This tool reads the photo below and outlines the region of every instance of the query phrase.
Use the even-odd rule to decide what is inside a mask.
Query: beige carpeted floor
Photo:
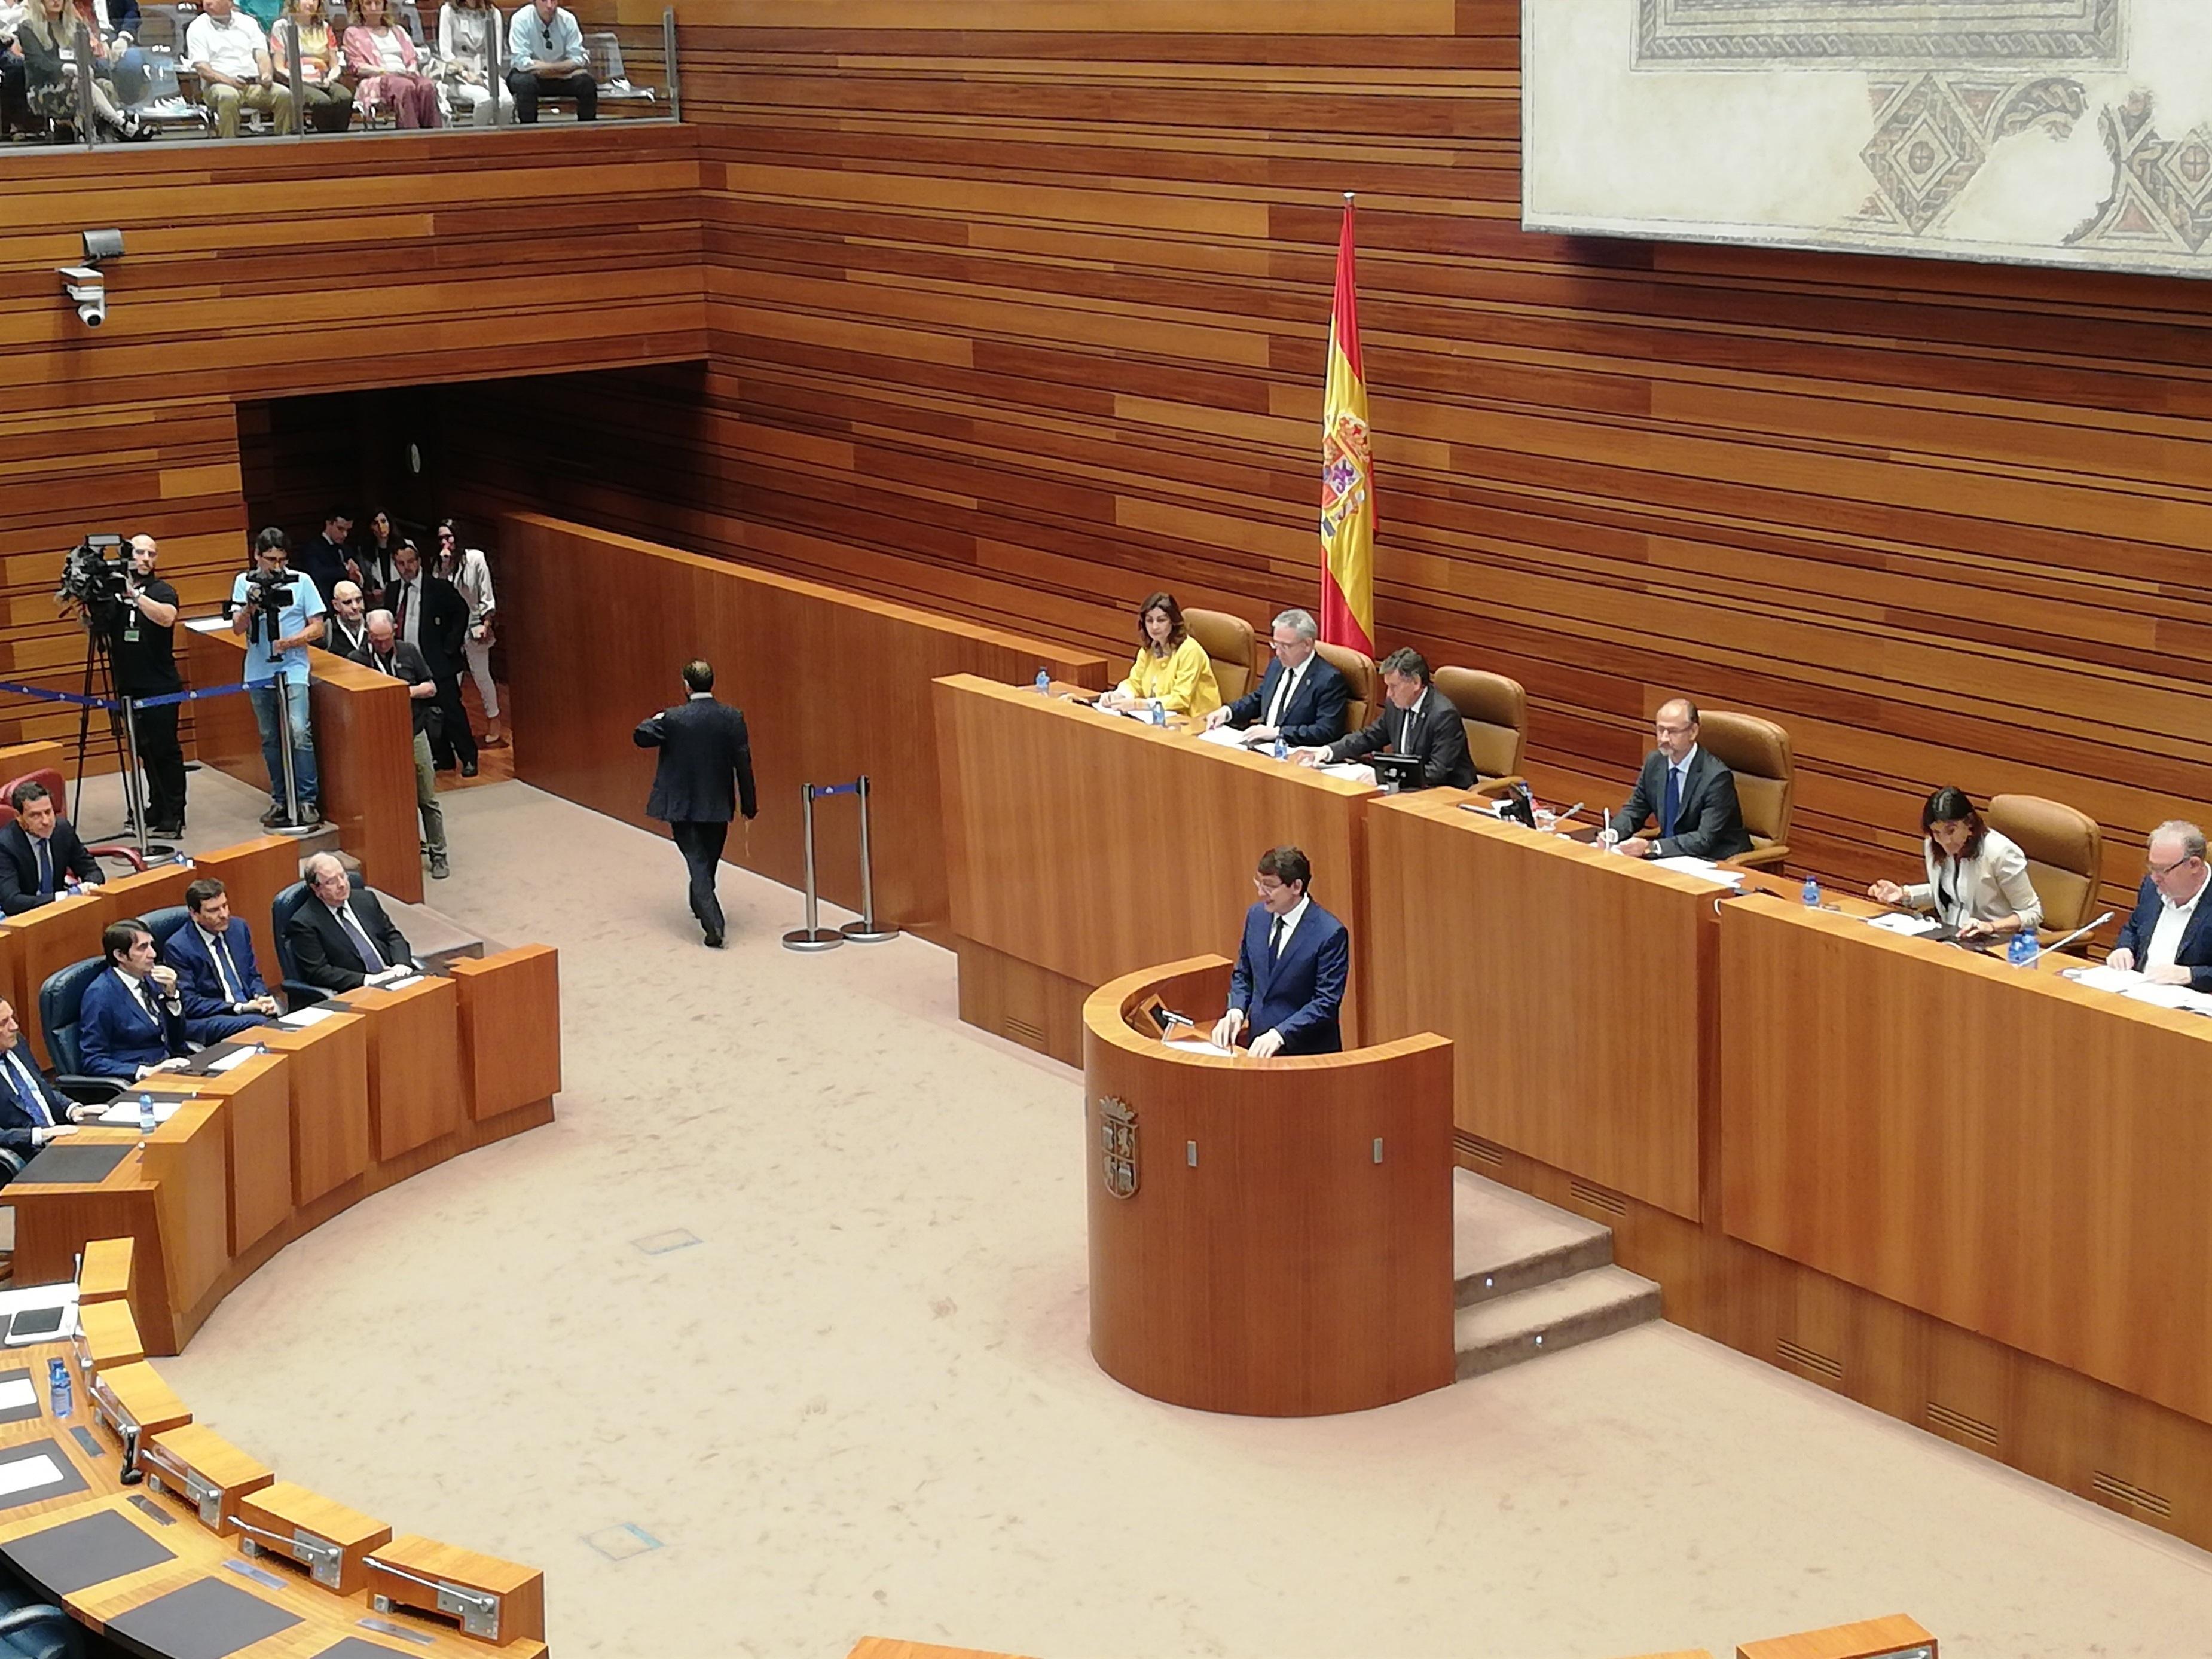
[[[835,1656],[866,1632],[1047,1655],[1601,1656],[1734,1642],[1894,1610],[1937,1631],[1948,1658],[2212,1654],[2212,1559],[1666,1325],[1648,1328],[1382,1412],[1310,1423],[1227,1419],[1164,1407],[1108,1382],[1086,1355],[1079,1079],[956,1024],[951,957],[913,939],[804,959],[776,947],[796,896],[728,870],[733,948],[705,952],[683,908],[681,863],[670,845],[510,782],[447,796],[455,874],[430,901],[495,939],[547,940],[562,951],[567,1084],[556,1126],[434,1170],[336,1219],[243,1285],[167,1374],[209,1423],[297,1480],[396,1524],[544,1566],[557,1655]]]

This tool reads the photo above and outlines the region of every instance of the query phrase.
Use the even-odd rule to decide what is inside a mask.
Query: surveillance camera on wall
[[[76,302],[80,320],[87,328],[98,328],[105,323],[107,310],[103,274],[98,269],[89,266],[60,268],[58,273],[64,282],[69,299]]]

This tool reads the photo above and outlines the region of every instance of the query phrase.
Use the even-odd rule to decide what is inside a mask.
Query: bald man
[[[179,597],[173,586],[156,574],[159,546],[151,536],[142,534],[131,538],[125,605],[118,615],[110,642],[116,690],[120,696],[136,699],[178,693],[183,689],[174,655],[174,629],[179,615]],[[155,839],[173,840],[182,835],[185,811],[185,769],[178,735],[179,704],[168,703],[156,708],[134,708],[132,719],[138,750],[147,775],[146,809],[148,834]]]
[[[1696,707],[1686,699],[1673,699],[1662,705],[1653,718],[1657,749],[1646,759],[1633,793],[1609,825],[1621,853],[1642,858],[1685,856],[1717,861],[1750,851],[1752,847],[1730,769],[1698,744],[1701,721]],[[1649,820],[1657,833],[1645,833]]]
[[[331,626],[317,644],[321,648],[356,661],[365,661],[369,647],[363,588],[349,580],[337,582],[332,592]]]
[[[415,971],[417,967],[407,941],[388,918],[375,894],[365,887],[355,891],[344,866],[331,854],[318,854],[307,861],[302,876],[309,890],[288,923],[287,936],[295,969],[305,983],[337,994]]]

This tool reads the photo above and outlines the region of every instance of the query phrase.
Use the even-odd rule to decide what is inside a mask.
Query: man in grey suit
[[[1683,698],[1663,703],[1653,719],[1658,749],[1646,758],[1633,793],[1609,825],[1620,852],[1638,858],[1685,855],[1718,861],[1749,851],[1753,844],[1742,818],[1732,771],[1698,745],[1699,717],[1695,706]],[[1658,822],[1656,836],[1643,832],[1650,819]]]
[[[637,746],[661,750],[647,809],[648,816],[668,823],[690,872],[690,902],[708,948],[723,948],[726,920],[714,887],[729,824],[739,809],[749,822],[757,812],[747,731],[742,713],[714,699],[714,667],[696,659],[682,670],[688,700],[641,723],[632,734]]]

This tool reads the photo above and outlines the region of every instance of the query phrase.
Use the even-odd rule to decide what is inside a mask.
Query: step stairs
[[[1457,1377],[1464,1381],[1660,1318],[1659,1285],[1613,1264],[1611,1229],[1463,1170],[1454,1172],[1455,1339]]]

